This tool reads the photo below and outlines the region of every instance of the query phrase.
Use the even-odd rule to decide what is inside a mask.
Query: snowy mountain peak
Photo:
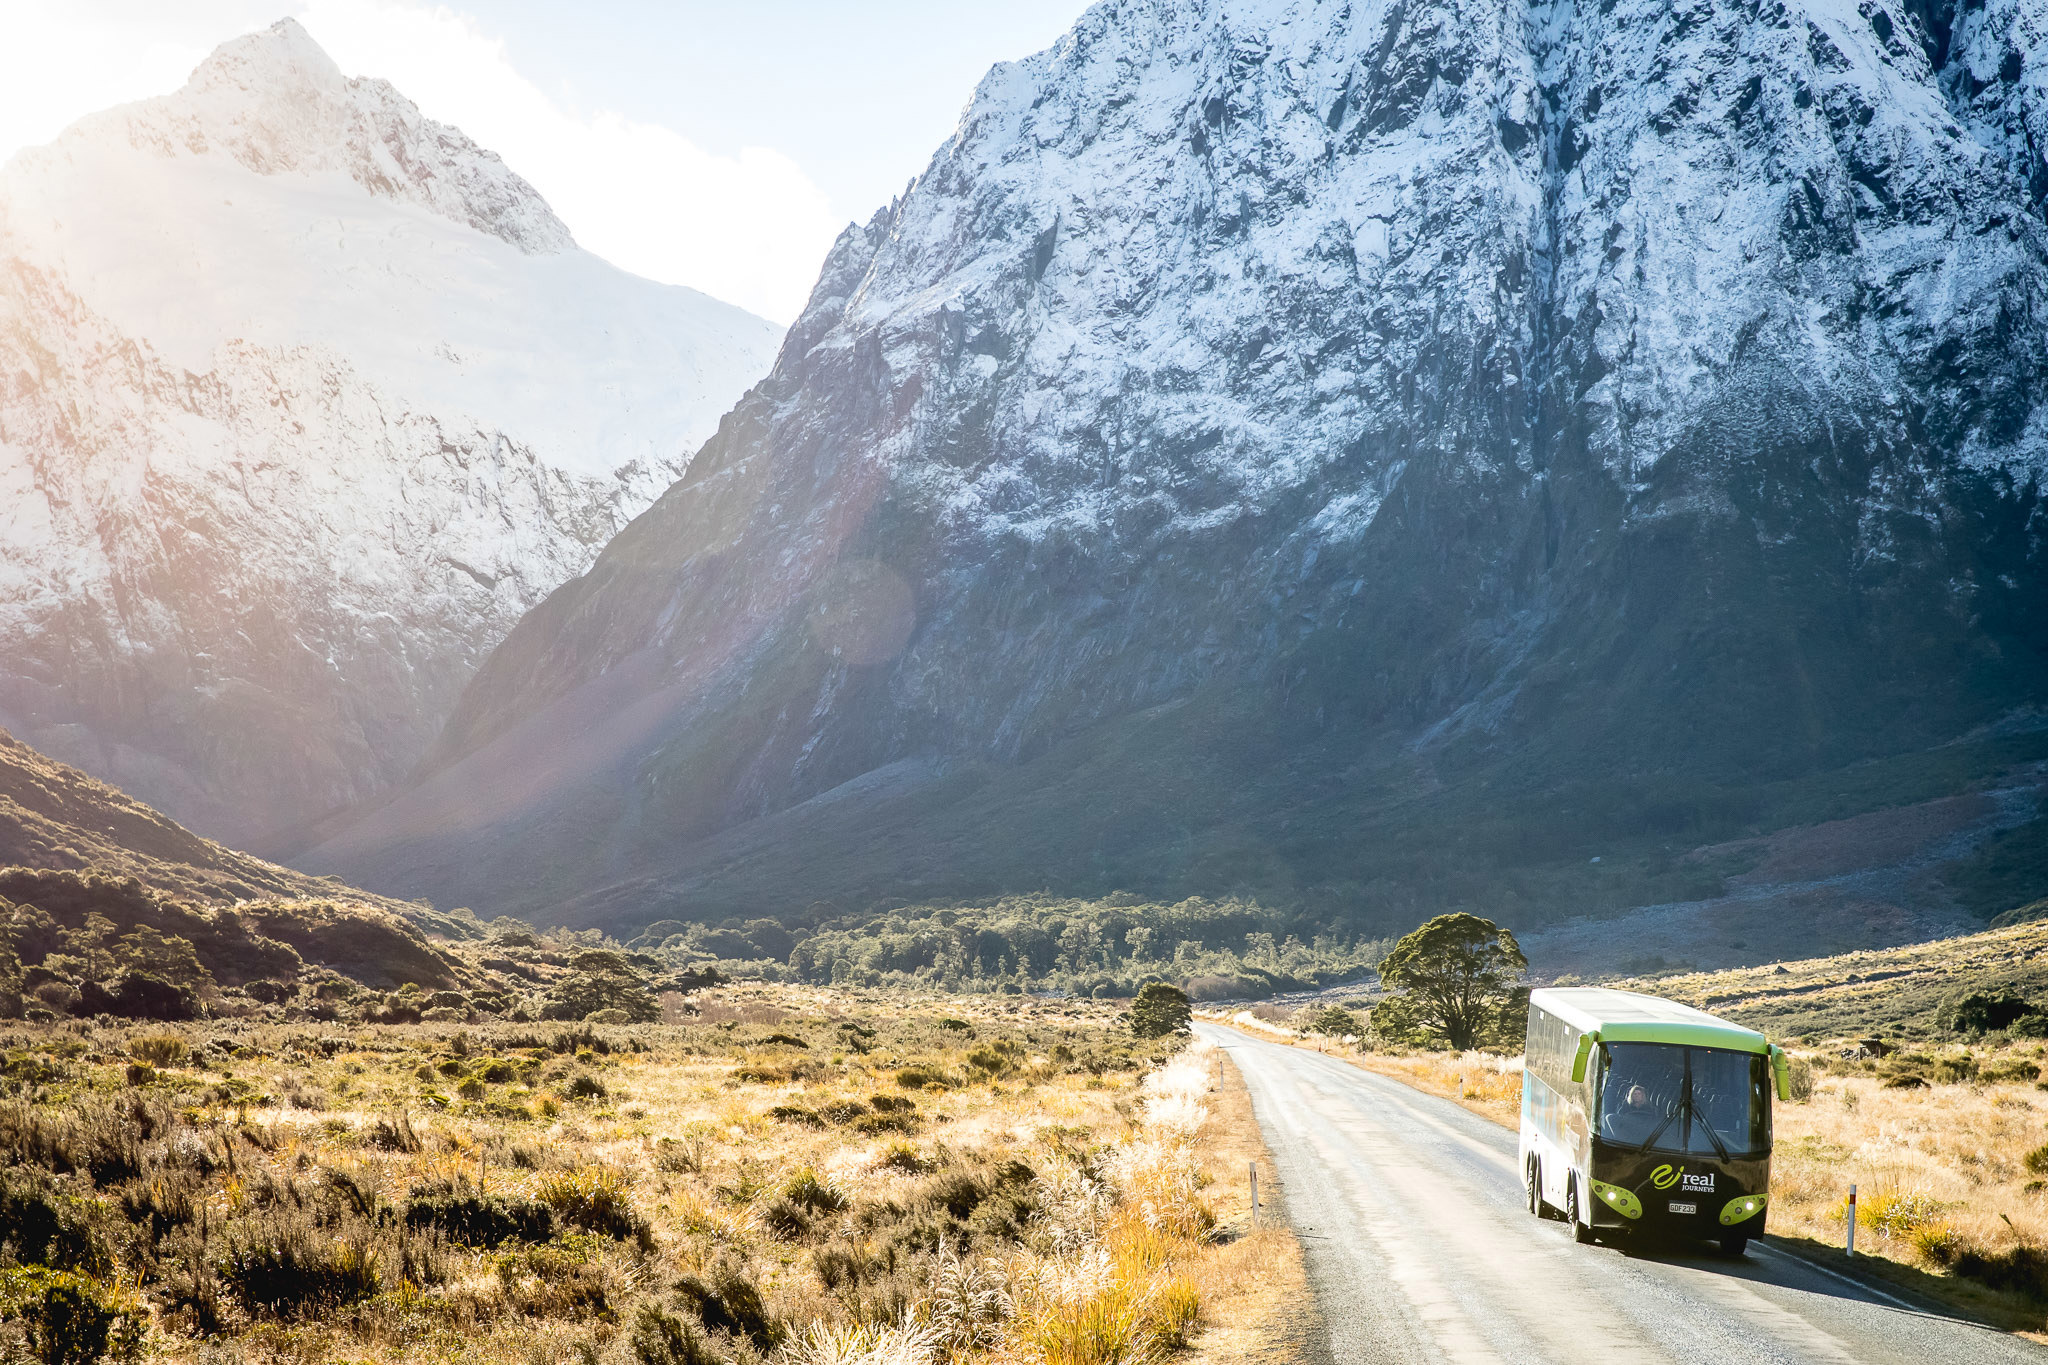
[[[242,35],[219,45],[192,73],[185,88],[189,94],[222,90],[257,93],[260,98],[289,97],[319,90],[336,99],[344,94],[348,81],[334,61],[297,20],[287,17],[258,32]]]
[[[433,122],[383,80],[347,78],[295,22],[221,46],[176,93],[93,116],[0,169],[0,726],[210,832],[247,846],[384,790],[413,767],[475,663],[529,607],[586,567],[613,533],[673,482],[734,400],[770,366],[781,329],[698,292],[637,278],[580,249],[532,187],[457,130]]]
[[[175,94],[118,108],[79,123],[57,144],[114,137],[161,157],[224,155],[257,174],[345,175],[373,196],[420,206],[452,221],[502,239],[529,254],[559,253],[575,246],[571,233],[532,186],[459,130],[427,118],[388,82],[374,78],[349,79],[297,21],[287,18],[260,32],[225,42],[194,70],[186,85]]]

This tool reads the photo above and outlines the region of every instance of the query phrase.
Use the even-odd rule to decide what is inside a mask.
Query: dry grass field
[[[1285,1232],[1248,1230],[1243,1163],[1260,1156],[1248,1106],[1215,1050],[1180,1039],[1136,1041],[1108,1005],[736,986],[703,994],[689,1023],[618,1026],[579,1024],[68,1023],[10,1027],[0,1041],[0,1221],[12,1257],[0,1273],[9,1359],[147,1358],[196,1362],[792,1362],[1085,1362],[1266,1359],[1299,1280],[1299,1256]]]

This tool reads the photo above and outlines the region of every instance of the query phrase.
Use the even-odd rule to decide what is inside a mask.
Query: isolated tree
[[[1383,986],[1404,994],[1415,1019],[1460,1051],[1473,1047],[1495,1022],[1515,982],[1529,965],[1511,932],[1486,919],[1465,912],[1438,916],[1402,938],[1379,966]]]
[[[630,1023],[654,1022],[660,1018],[660,1007],[639,978],[629,974],[578,972],[555,984],[543,1006],[541,1017],[547,1020],[582,1021],[601,1011],[622,1011]]]
[[[1340,1006],[1332,1004],[1306,1011],[1301,1019],[1301,1026],[1306,1032],[1334,1037],[1356,1036],[1365,1033],[1365,1025],[1354,1013]]]
[[[1140,1038],[1155,1038],[1188,1031],[1192,1016],[1189,998],[1182,990],[1164,982],[1151,982],[1142,987],[1134,1000],[1130,1013],[1130,1023],[1133,1034]]]

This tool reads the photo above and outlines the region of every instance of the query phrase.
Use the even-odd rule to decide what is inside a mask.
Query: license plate
[[[1668,1203],[1668,1209],[1671,1214],[1693,1215],[1697,1213],[1699,1207],[1693,1202],[1675,1202]]]

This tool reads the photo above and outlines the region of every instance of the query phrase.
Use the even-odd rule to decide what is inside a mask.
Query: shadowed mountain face
[[[1502,870],[1584,865],[1603,840],[1698,841],[1765,819],[1764,787],[1944,742],[2047,700],[2048,407],[2047,79],[2026,61],[2048,38],[2048,5],[1736,4],[1129,3],[1102,4],[1053,50],[990,74],[949,142],[901,200],[840,240],[772,375],[728,416],[682,480],[515,629],[468,687],[419,786],[310,855],[309,865],[443,901],[613,923],[1016,889],[1251,892],[1316,900],[1364,922],[1499,893],[1460,857]],[[1518,915],[1538,921],[1576,905],[1577,882],[1537,877]]]

